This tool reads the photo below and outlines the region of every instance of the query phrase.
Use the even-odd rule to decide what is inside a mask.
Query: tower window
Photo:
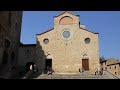
[[[9,10],[9,15],[8,20],[10,21],[8,21],[11,28],[11,12]]]
[[[15,25],[15,30],[17,30],[17,22]]]
[[[10,41],[6,39],[5,40],[5,47],[8,48],[10,47]]]

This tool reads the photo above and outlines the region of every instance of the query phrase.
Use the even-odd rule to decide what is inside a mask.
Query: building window
[[[5,47],[8,48],[10,47],[10,41],[6,39],[5,40]]]
[[[9,15],[8,20],[10,21],[8,21],[11,28],[11,12],[9,10]]]
[[[117,72],[114,73],[117,74]]]
[[[116,65],[115,68],[116,70]]]
[[[17,22],[15,25],[15,30],[17,30]]]
[[[89,44],[90,42],[90,38],[86,38],[85,41],[86,44]]]
[[[110,68],[111,70],[111,67]]]
[[[48,44],[49,42],[49,38],[48,40],[47,38],[43,40],[44,44]]]
[[[68,31],[64,31],[62,34],[64,38],[69,38],[70,36],[70,32]]]

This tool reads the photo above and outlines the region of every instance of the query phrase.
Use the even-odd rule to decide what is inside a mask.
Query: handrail
[[[117,78],[118,79],[120,79],[120,78],[113,74],[109,71],[107,70],[103,70],[106,71],[110,74]]]

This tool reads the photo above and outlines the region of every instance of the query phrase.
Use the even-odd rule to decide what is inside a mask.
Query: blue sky
[[[79,19],[81,24],[85,24],[86,28],[91,31],[98,32],[99,34],[99,40],[100,56],[104,56],[106,59],[114,57],[115,58],[120,59],[120,40],[119,42],[120,36],[120,11],[69,11],[77,15],[80,15]],[[35,44],[36,42],[36,34],[38,34],[48,30],[54,27],[54,21],[53,16],[55,16],[60,14],[64,11],[24,11],[23,14],[22,26],[21,37],[21,42],[25,44]]]

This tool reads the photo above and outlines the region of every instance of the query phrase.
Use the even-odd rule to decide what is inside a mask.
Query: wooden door
[[[82,59],[82,69],[86,70],[85,71],[89,70],[89,59]]]

